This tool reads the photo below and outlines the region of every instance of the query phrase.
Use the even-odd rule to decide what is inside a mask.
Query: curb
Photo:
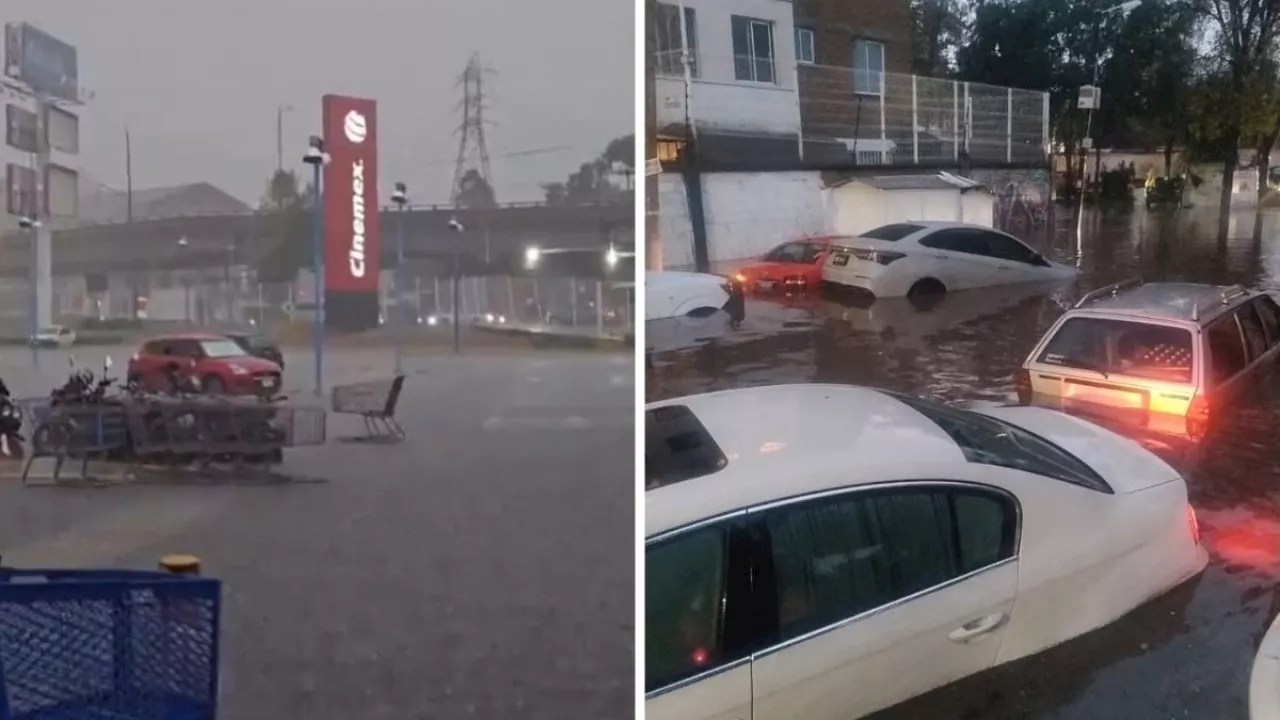
[[[1280,615],[1273,619],[1260,645],[1252,667],[1249,685],[1249,720],[1280,720]]]

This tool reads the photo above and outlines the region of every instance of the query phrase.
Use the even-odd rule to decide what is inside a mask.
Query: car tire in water
[[[224,393],[226,388],[221,379],[216,376],[211,375],[205,377],[202,383],[202,389],[205,394],[214,395],[219,395]]]
[[[918,310],[929,310],[938,305],[946,295],[947,291],[944,284],[933,278],[923,278],[912,285],[907,294],[908,301]]]

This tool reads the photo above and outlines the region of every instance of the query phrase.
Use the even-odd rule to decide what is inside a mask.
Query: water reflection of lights
[[[1241,507],[1219,510],[1197,509],[1197,515],[1202,533],[1202,540],[1209,551],[1230,566],[1237,566],[1268,573],[1280,577],[1280,518],[1273,514],[1266,515]]]

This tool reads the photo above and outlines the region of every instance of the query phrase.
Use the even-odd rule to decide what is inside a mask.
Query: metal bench
[[[365,436],[347,439],[374,442],[398,442],[406,439],[406,433],[394,417],[405,380],[405,375],[397,375],[393,378],[333,386],[331,393],[331,409],[336,414],[352,414],[361,416],[365,427]]]

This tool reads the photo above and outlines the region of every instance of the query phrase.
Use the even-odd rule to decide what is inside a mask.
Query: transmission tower
[[[458,83],[463,89],[463,98],[459,105],[462,121],[456,131],[460,137],[451,194],[452,201],[456,205],[464,176],[469,169],[477,169],[481,177],[491,190],[493,189],[489,155],[485,139],[485,125],[493,123],[485,119],[486,104],[483,83],[484,76],[494,72],[482,65],[479,54],[472,55],[465,69],[458,79]]]

